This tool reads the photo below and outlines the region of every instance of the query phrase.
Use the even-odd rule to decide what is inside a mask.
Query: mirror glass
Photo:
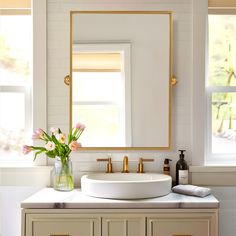
[[[70,92],[70,122],[71,128],[78,120],[86,125],[86,129],[80,140],[84,149],[124,149],[138,149],[142,150],[155,149],[170,149],[171,139],[171,103],[172,49],[171,37],[172,33],[172,17],[171,12],[97,11],[80,11],[71,13],[71,45]]]

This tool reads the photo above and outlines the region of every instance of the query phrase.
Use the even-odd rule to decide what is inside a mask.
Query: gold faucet
[[[108,163],[107,164],[107,168],[106,173],[113,173],[112,166],[111,158],[110,157],[108,158],[98,158],[97,161],[99,162],[103,161],[107,161]]]
[[[129,173],[128,166],[128,156],[124,156],[123,161],[123,169],[122,173]]]
[[[139,158],[138,168],[137,173],[144,173],[144,166],[143,162],[151,162],[155,160],[153,159],[149,159]]]

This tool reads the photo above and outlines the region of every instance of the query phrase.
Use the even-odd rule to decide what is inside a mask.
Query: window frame
[[[208,165],[229,165],[236,164],[236,159],[235,157],[236,153],[227,153],[213,154],[212,151],[212,94],[217,92],[224,93],[235,92],[236,94],[236,86],[207,86],[208,73],[207,73],[205,81],[206,107],[206,130],[205,134],[206,138],[205,157],[205,164]],[[235,15],[236,17],[236,9],[230,9],[216,8],[218,9],[213,8],[209,8],[208,11],[208,16],[211,15]]]

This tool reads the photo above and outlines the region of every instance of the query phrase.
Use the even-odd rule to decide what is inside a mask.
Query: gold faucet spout
[[[124,156],[123,161],[123,169],[122,173],[129,173],[128,166],[128,156]]]

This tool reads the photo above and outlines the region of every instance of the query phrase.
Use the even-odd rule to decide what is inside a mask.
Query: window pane
[[[30,15],[0,15],[0,85],[24,85],[29,82],[30,70],[31,46],[31,26]]]
[[[236,93],[213,93],[212,96],[212,152],[216,154],[219,153],[236,153]]]
[[[25,135],[25,95],[22,93],[14,93],[7,92],[3,93],[0,93],[0,150],[0,156],[4,157],[18,154],[17,155],[21,154],[21,150],[23,145],[25,141],[24,139]]]
[[[125,142],[124,135],[124,127],[122,130],[122,123],[120,115],[119,107],[115,105],[73,105],[73,113],[76,113],[76,116],[74,115],[71,117],[79,117],[79,120],[86,124],[86,130],[81,137],[81,142],[83,147],[115,147],[124,146]],[[74,126],[78,120],[74,119],[72,122]]]
[[[73,75],[73,101],[118,101],[124,96],[122,92],[121,73],[117,72],[74,72]]]
[[[208,85],[213,86],[235,86],[236,84],[235,72],[236,64],[236,15],[209,15],[209,74]]]

